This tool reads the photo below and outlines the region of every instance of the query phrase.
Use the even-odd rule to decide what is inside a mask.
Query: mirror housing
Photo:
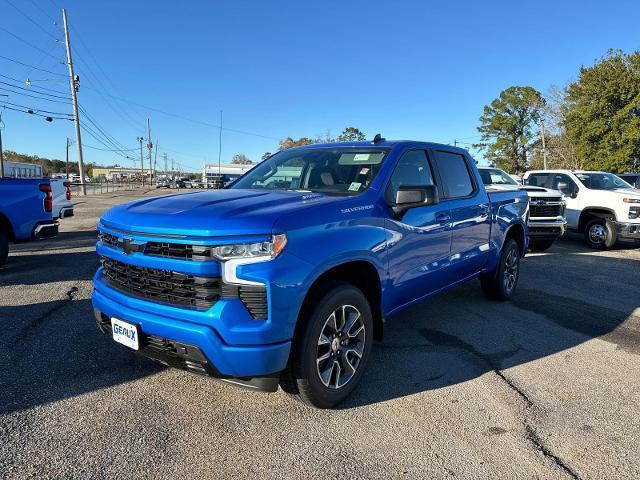
[[[568,184],[565,182],[558,182],[557,186],[557,190],[566,195],[569,195],[569,191]]]
[[[392,210],[396,216],[400,217],[407,211],[413,208],[438,204],[439,202],[439,197],[436,185],[400,185],[397,191],[393,206],[391,206]]]

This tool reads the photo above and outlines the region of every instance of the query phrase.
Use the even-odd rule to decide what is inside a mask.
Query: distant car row
[[[613,247],[619,238],[640,241],[640,191],[637,187],[640,180],[640,174],[631,174],[615,175],[607,172],[568,170],[541,170],[529,171],[524,174],[521,185],[502,170],[491,167],[481,167],[479,170],[484,184],[494,189],[517,188],[528,192],[530,207],[529,226],[530,248],[535,251],[547,250],[556,238],[562,236],[567,229],[584,235],[585,242],[593,249],[608,249]]]

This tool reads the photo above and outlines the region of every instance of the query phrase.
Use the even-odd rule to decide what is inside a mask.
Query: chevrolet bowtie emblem
[[[124,253],[128,255],[137,252],[142,252],[147,244],[143,242],[136,242],[131,238],[123,238],[119,243],[119,245],[122,249]]]

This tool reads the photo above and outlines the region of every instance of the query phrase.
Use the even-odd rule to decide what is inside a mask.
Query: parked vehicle
[[[223,189],[228,182],[229,184],[229,178],[223,175],[221,176],[211,176],[207,178],[206,188],[217,189]]]
[[[522,185],[515,181],[513,177],[502,170],[494,167],[479,167],[479,172],[485,186],[492,188],[518,188],[528,193],[529,201],[529,219],[528,223],[529,247],[532,251],[544,251],[551,247],[554,241],[565,233],[567,223],[564,213],[566,203],[561,192],[541,187]]]
[[[543,171],[537,170],[524,173],[524,181],[527,185],[548,187],[565,193],[567,226],[571,230],[584,234],[585,242],[591,247],[597,249],[608,249],[614,246],[618,238],[640,240],[640,192],[619,177],[611,173],[592,171],[554,170]]]
[[[58,233],[58,222],[52,219],[53,198],[49,179],[20,179],[0,178],[0,267],[6,262],[8,255],[10,242],[16,243],[53,237]]]
[[[52,211],[53,219],[70,217],[74,215],[73,205],[71,201],[71,182],[65,179],[50,179],[50,182],[52,190],[53,204]]]
[[[438,144],[408,141],[386,141],[377,136],[374,142],[355,142],[304,146],[279,152],[251,170],[227,189],[143,200],[113,207],[100,218],[97,249],[102,265],[94,277],[93,305],[98,326],[119,343],[166,364],[257,390],[275,391],[278,384],[309,404],[326,409],[341,401],[357,386],[371,353],[373,339],[381,338],[384,320],[414,304],[477,277],[487,297],[501,301],[513,296],[520,274],[520,259],[527,249],[527,193],[515,189],[486,192],[472,158],[463,149]]]
[[[156,187],[157,188],[171,188],[171,184],[168,178],[160,178],[157,180]]]
[[[630,184],[633,188],[640,189],[640,173],[625,173],[623,174],[618,174],[618,177]]]

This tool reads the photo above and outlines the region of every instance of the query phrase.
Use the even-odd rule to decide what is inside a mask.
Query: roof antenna
[[[384,142],[386,139],[382,137],[380,133],[376,134],[372,142],[374,144],[381,143],[379,142]]]

